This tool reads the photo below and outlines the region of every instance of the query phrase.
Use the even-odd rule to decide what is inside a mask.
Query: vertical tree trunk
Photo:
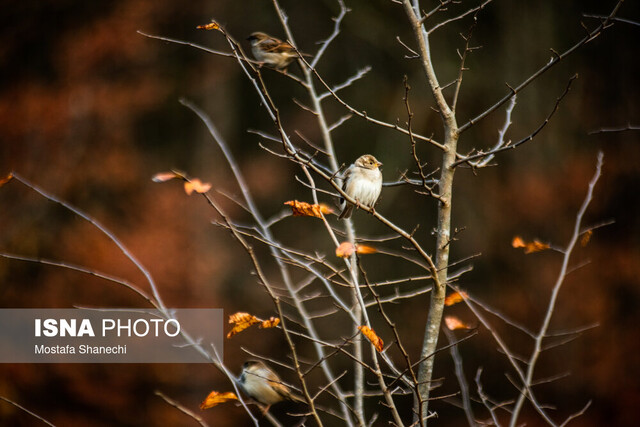
[[[450,167],[456,160],[455,156],[458,136],[455,130],[455,121],[452,116],[453,125],[445,140],[446,151],[443,155],[443,165],[438,188],[439,189],[440,203],[438,207],[438,216],[435,265],[438,271],[438,279],[431,293],[429,311],[420,358],[422,362],[418,371],[419,391],[419,398],[416,402],[417,417],[423,421],[428,415],[428,400],[434,365],[434,353],[437,347],[445,300],[450,246],[452,195],[453,179],[455,169]]]
[[[455,114],[446,101],[436,75],[431,59],[428,35],[423,26],[421,9],[418,0],[404,0],[403,4],[413,30],[425,75],[443,122],[445,137],[440,179],[438,186],[438,195],[439,199],[435,265],[437,270],[437,276],[431,296],[429,310],[421,354],[418,376],[419,385],[414,407],[416,411],[415,419],[425,423],[428,416],[428,402],[430,385],[433,373],[434,359],[433,355],[437,346],[444,306],[449,258],[451,226],[452,192],[457,145],[459,134]]]

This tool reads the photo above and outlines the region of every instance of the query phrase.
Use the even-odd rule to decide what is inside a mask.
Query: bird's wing
[[[289,43],[283,42],[277,39],[266,39],[261,43],[261,47],[267,52],[272,53],[287,53],[295,51]]]
[[[277,381],[269,381],[269,384],[272,386],[273,390],[277,392],[284,399],[301,402],[305,402],[304,398],[292,392],[291,389],[279,380]]]
[[[286,385],[277,377],[273,378],[270,374],[269,383],[273,390],[277,393],[284,399],[298,401],[305,401],[300,397],[291,392],[290,388]]]
[[[353,166],[351,166],[347,168],[342,177],[343,180],[342,187],[343,192],[347,192],[347,187],[349,178],[353,170]],[[346,202],[345,201],[344,197],[340,197],[340,203]]]

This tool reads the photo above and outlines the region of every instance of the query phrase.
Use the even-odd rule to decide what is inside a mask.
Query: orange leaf
[[[195,178],[191,180],[184,183],[184,188],[187,195],[191,195],[194,191],[198,193],[204,193],[208,192],[211,188],[211,184],[207,183],[202,183],[199,179]]]
[[[355,246],[349,242],[342,242],[336,249],[336,256],[343,258],[347,258],[355,251],[359,254],[369,254],[378,253],[377,249],[371,246],[365,245],[355,245]]]
[[[270,319],[262,321],[260,326],[258,327],[261,328],[271,328],[275,327],[280,323],[280,319],[276,317],[271,317]]]
[[[178,179],[187,180],[186,173],[178,170],[172,170],[168,172],[161,172],[156,174],[152,177],[152,181],[155,182],[160,183],[168,181],[172,179]]]
[[[207,409],[218,405],[219,404],[224,403],[230,400],[238,400],[238,397],[232,392],[220,392],[212,391],[201,404],[200,407],[201,410]]]
[[[220,28],[219,24],[218,24],[214,21],[210,22],[212,23],[201,25],[199,25],[195,28],[199,29],[210,30],[219,30]]]
[[[581,246],[586,246],[590,240],[593,234],[593,230],[587,230],[583,235],[581,239]],[[0,183],[0,187],[2,185],[1,181]]]
[[[13,179],[13,177],[12,173],[9,173],[7,176],[1,179],[0,180],[0,187],[1,187]]]
[[[524,253],[528,254],[545,250],[549,249],[551,247],[547,244],[539,241],[540,240],[535,239],[531,242],[525,242],[521,237],[517,236],[512,239],[512,247],[517,248],[524,248]]]
[[[371,342],[378,352],[382,352],[384,344],[382,339],[376,335],[375,331],[367,326],[358,326],[358,328],[367,339]]]
[[[468,294],[466,292],[462,291],[463,292],[455,292],[446,297],[444,302],[446,306],[451,306],[458,303],[462,301],[466,298],[468,298]]]
[[[354,250],[354,247],[352,243],[344,241],[336,249],[336,256],[338,257],[345,258],[350,257]]]
[[[309,216],[313,217],[322,218],[322,214],[326,214],[334,212],[327,206],[322,204],[310,204],[306,202],[302,202],[295,200],[284,202],[285,205],[291,206],[293,216]]]
[[[532,252],[537,252],[549,249],[550,247],[548,244],[540,242],[541,241],[535,240],[532,242],[528,243],[526,248],[525,249],[525,254],[534,253]]]
[[[515,236],[512,241],[512,247],[515,248],[521,248],[526,247],[526,245],[524,241],[521,237],[517,236]]]
[[[466,324],[456,317],[454,316],[445,316],[444,320],[447,328],[450,330],[465,329],[469,329],[473,328],[471,326]]]
[[[320,211],[325,215],[332,214],[334,214],[334,210],[330,207],[324,203],[320,203],[318,206],[320,207]]]
[[[356,245],[356,252],[359,254],[370,254],[377,253],[377,249],[371,246],[363,245]]]
[[[236,334],[248,328],[256,323],[260,323],[260,320],[254,316],[248,313],[244,312],[238,312],[229,316],[229,324],[235,324],[231,331],[227,334],[227,338],[230,338]]]
[[[180,175],[175,172],[171,171],[172,172],[161,172],[156,174],[152,177],[152,181],[158,183],[160,183],[168,181],[175,178],[182,178]]]

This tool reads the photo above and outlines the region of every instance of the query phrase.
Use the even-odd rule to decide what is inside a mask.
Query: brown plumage
[[[288,42],[284,42],[274,37],[268,35],[262,32],[253,32],[247,39],[251,44],[253,54],[256,60],[279,70],[285,70],[298,55],[294,48]]]
[[[239,382],[245,393],[258,402],[266,406],[264,412],[266,413],[271,405],[286,400],[304,402],[304,399],[292,393],[289,387],[285,385],[276,373],[260,361],[251,360],[244,363],[241,375],[240,374]]]

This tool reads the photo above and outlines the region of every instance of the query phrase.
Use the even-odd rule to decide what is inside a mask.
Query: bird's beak
[[[378,166],[378,168],[384,164],[378,161],[376,165],[377,168]]]

